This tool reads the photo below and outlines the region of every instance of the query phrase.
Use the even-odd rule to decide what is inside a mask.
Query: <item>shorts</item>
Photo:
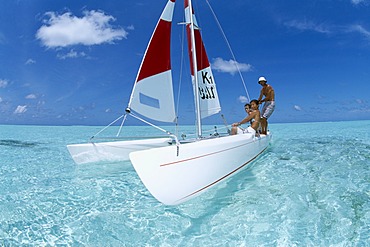
[[[262,109],[262,114],[261,112],[262,118],[268,119],[271,115],[273,112],[275,108],[275,101],[266,101]]]
[[[252,133],[254,136],[256,133],[256,131],[251,127],[247,127],[249,128],[245,129],[238,127],[237,130],[237,134]]]

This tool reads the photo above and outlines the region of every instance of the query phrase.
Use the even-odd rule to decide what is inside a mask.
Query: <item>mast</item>
[[[195,40],[194,28],[193,11],[192,4],[191,0],[184,0],[188,2],[188,5],[189,11],[188,11],[190,23],[189,22],[190,32],[191,44],[193,71],[194,75],[194,91],[195,105],[196,121],[196,125],[197,137],[200,138],[202,137],[201,116],[200,110],[199,89],[199,83],[197,73],[198,69],[197,68],[197,58]]]

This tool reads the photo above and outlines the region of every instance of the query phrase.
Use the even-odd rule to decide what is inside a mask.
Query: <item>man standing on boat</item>
[[[266,81],[265,77],[260,77],[258,81],[258,82],[262,87],[259,98],[258,99],[259,103],[265,102],[262,109],[261,116],[261,122],[262,134],[267,134],[267,128],[268,124],[267,120],[271,115],[273,112],[275,108],[275,96],[273,87],[271,85],[267,84],[267,79]],[[262,97],[265,96],[263,100]]]

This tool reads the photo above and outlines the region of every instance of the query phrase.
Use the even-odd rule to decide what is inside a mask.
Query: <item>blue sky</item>
[[[93,0],[88,1],[42,0],[1,0],[0,5],[0,124],[86,125],[106,125],[122,114],[127,104],[140,62],[148,41],[167,0],[113,0],[109,1]],[[233,0],[227,1],[209,0],[235,53],[251,98],[258,98],[261,87],[257,83],[258,76],[264,76],[275,89],[277,107],[270,119],[272,123],[289,122],[336,121],[370,119],[370,0],[319,0],[301,1]],[[244,115],[245,93],[237,73],[230,68],[232,58],[204,0],[193,3],[209,57],[215,68],[214,72],[224,114],[229,122],[239,121]],[[176,24],[182,21],[183,1],[177,0],[173,28],[173,51],[178,53],[172,58],[174,70],[181,62],[181,39],[182,27]],[[191,88],[188,76],[184,76],[180,100],[186,104],[179,108],[180,123],[193,124],[192,101],[186,90]],[[178,81],[180,71],[174,71],[174,80]],[[187,65],[183,73],[190,72]]]

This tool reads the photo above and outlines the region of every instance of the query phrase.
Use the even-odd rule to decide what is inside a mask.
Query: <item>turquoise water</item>
[[[176,206],[165,206],[157,202],[145,188],[129,163],[112,163],[75,165],[66,148],[66,144],[82,142],[101,128],[93,127],[0,126],[0,246],[370,246],[370,121],[291,124],[271,124],[270,128],[274,134],[272,145],[248,167],[229,179],[189,202]],[[132,133],[146,132],[147,128],[130,126]]]

